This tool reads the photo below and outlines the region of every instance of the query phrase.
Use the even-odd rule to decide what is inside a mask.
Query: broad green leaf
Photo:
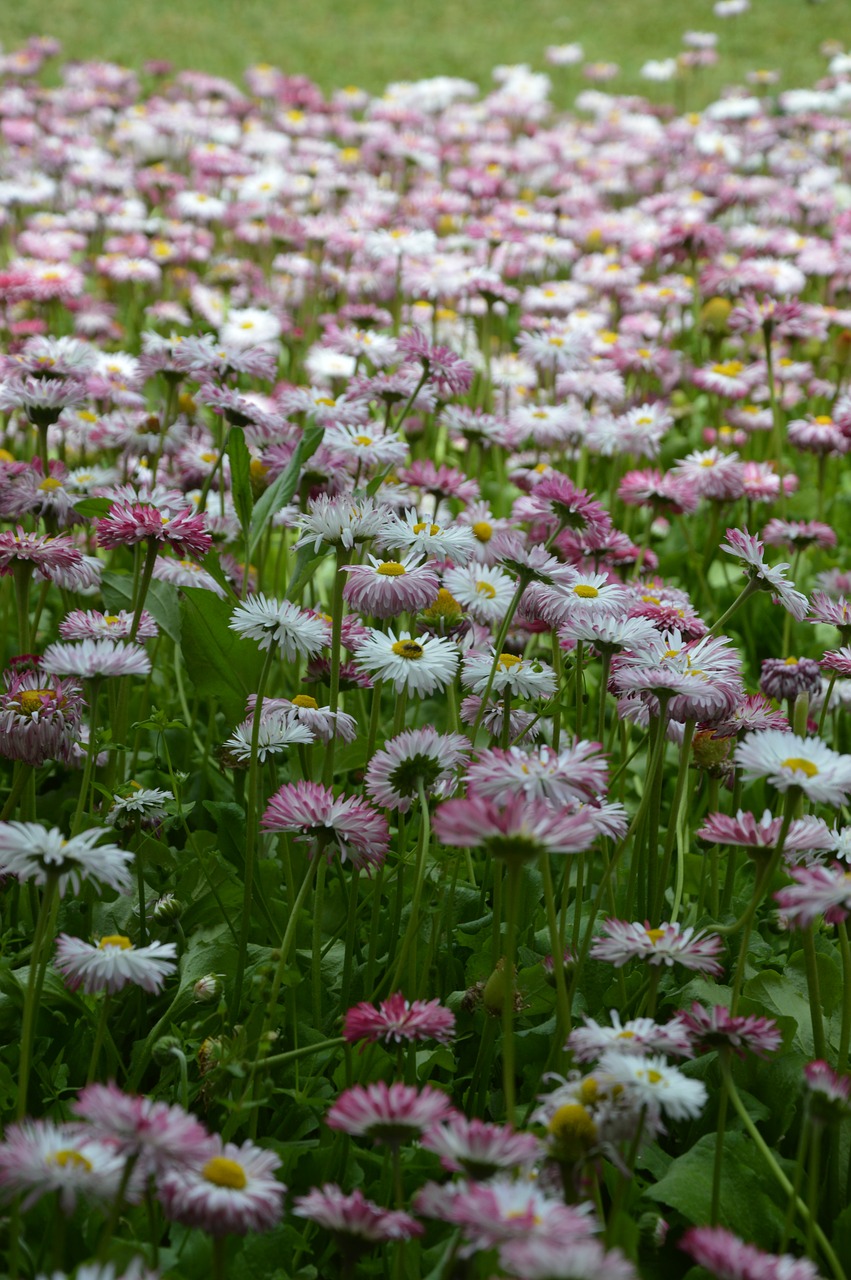
[[[749,1241],[769,1250],[777,1246],[783,1226],[785,1203],[777,1184],[766,1169],[758,1152],[747,1135],[734,1131],[725,1133],[720,1202],[720,1224]],[[716,1137],[707,1133],[686,1153],[673,1161],[660,1180],[644,1192],[646,1197],[674,1208],[691,1223],[702,1224],[709,1221]]]
[[[180,643],[181,633],[177,589],[171,584],[154,579],[151,581],[145,603],[145,607],[168,637],[176,643]],[[102,594],[106,607],[111,610],[130,610],[132,603],[132,576],[126,573],[108,570],[103,573],[102,582]]]
[[[113,500],[108,498],[85,497],[74,503],[74,508],[77,514],[87,518],[101,518],[106,516],[114,505]]]
[[[268,519],[288,503],[296,491],[303,464],[315,453],[324,435],[324,429],[314,425],[308,428],[295,450],[286,468],[260,497],[255,504],[251,521],[247,552],[249,559],[260,539],[266,526]]]
[[[251,457],[245,441],[244,429],[232,425],[228,434],[226,451],[230,464],[232,498],[242,529],[247,529],[250,523],[254,503],[250,477],[250,469]]]
[[[231,604],[202,589],[184,589],[181,608],[182,652],[184,663],[197,693],[220,707],[231,724],[244,718],[247,695],[257,689],[263,656],[254,644],[237,636],[228,626],[232,611]]]

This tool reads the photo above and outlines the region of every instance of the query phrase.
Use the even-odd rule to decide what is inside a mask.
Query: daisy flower
[[[401,560],[380,560],[370,554],[369,564],[347,565],[343,569],[348,575],[342,596],[352,607],[367,615],[379,618],[396,617],[405,612],[413,613],[430,605],[437,597],[439,586],[437,575],[432,565],[423,562],[418,552],[412,552]]]
[[[69,761],[81,730],[84,703],[79,685],[74,682],[47,677],[40,671],[4,672],[5,689],[0,692],[0,756],[38,766],[49,760]]]
[[[91,585],[91,575],[82,553],[67,535],[53,537],[26,532],[19,526],[15,531],[5,530],[0,533],[0,577],[12,574],[19,563],[29,562],[44,580],[57,581],[69,590],[79,590]]]
[[[770,850],[775,848],[783,825],[783,817],[774,817],[769,810],[765,810],[759,819],[751,812],[738,810],[735,816],[718,813],[709,814],[695,836],[708,842],[749,848]],[[824,820],[810,816],[794,819],[789,826],[784,844],[784,849],[798,853],[831,850],[834,846],[834,837]]]
[[[58,675],[92,679],[102,677],[116,677],[132,675],[148,675],[151,670],[151,659],[142,646],[130,642],[122,643],[118,640],[105,639],[85,639],[75,643],[53,643],[45,650],[42,660],[44,670]]]
[[[21,881],[44,885],[50,877],[57,877],[60,897],[69,885],[75,894],[79,893],[81,884],[90,879],[119,892],[127,892],[131,883],[130,867],[133,860],[132,854],[112,844],[97,845],[104,833],[100,828],[88,830],[66,839],[57,828],[48,830],[34,822],[0,822],[0,873],[13,875]]]
[[[132,504],[115,503],[107,514],[96,522],[98,544],[106,549],[135,545],[149,540],[154,543],[168,544],[180,556],[200,558],[212,548],[212,538],[207,528],[205,517],[188,508],[172,515],[156,506],[137,502]]]
[[[507,750],[491,749],[480,751],[475,762],[468,766],[467,781],[471,789],[481,796],[497,799],[508,794],[523,795],[527,800],[542,799],[557,805],[596,797],[606,790],[608,772],[605,758],[598,743],[581,741],[558,752],[546,745],[528,749],[514,746]]]
[[[688,1229],[680,1240],[680,1246],[696,1264],[718,1280],[819,1280],[818,1268],[807,1259],[796,1258],[790,1255],[772,1255],[742,1241],[731,1232],[721,1227],[703,1226]]]
[[[477,543],[476,532],[465,523],[443,526],[431,519],[422,517],[416,508],[405,509],[404,519],[394,514],[388,515],[384,528],[375,540],[383,548],[405,549],[424,555],[430,555],[442,560],[450,560],[455,564],[463,566],[474,556]]]
[[[569,1241],[540,1239],[533,1235],[527,1239],[517,1239],[504,1243],[499,1252],[500,1262],[512,1275],[523,1276],[525,1280],[637,1280],[637,1273],[632,1263],[618,1249],[606,1250],[601,1241],[586,1237]]]
[[[489,567],[477,561],[463,567],[453,568],[446,571],[443,577],[444,586],[465,609],[474,620],[486,626],[503,620],[516,593],[516,580],[499,567]]]
[[[503,1126],[487,1123],[477,1118],[469,1119],[461,1113],[454,1113],[427,1129],[421,1140],[422,1146],[438,1155],[444,1168],[452,1172],[460,1172],[475,1180],[487,1179],[500,1172],[530,1166],[540,1158],[543,1149],[539,1139],[531,1133],[518,1132]]]
[[[371,630],[355,650],[354,657],[356,667],[378,679],[392,683],[399,694],[404,688],[409,694],[424,697],[444,688],[454,679],[459,659],[458,650],[451,640],[437,636],[422,636],[415,639],[406,631],[397,636],[392,630],[385,632]]]
[[[843,866],[839,864],[828,866],[814,864],[807,867],[791,867],[787,872],[796,883],[776,892],[774,896],[790,928],[806,929],[822,916],[828,924],[843,922],[851,911],[851,879]]]
[[[349,1009],[344,1018],[343,1037],[352,1044],[364,1040],[370,1043],[381,1042],[386,1045],[431,1040],[446,1044],[454,1038],[455,1016],[451,1011],[443,1007],[438,1000],[410,1002],[399,991],[380,1003],[377,1009],[371,1003],[363,1002]]]
[[[297,839],[311,843],[311,856],[325,853],[330,861],[336,849],[343,863],[348,860],[356,867],[379,865],[384,861],[389,843],[388,825],[384,816],[361,799],[355,797],[335,796],[330,789],[316,783],[302,781],[285,784],[271,798],[262,819],[264,830],[300,833]]]
[[[235,608],[228,627],[242,637],[256,641],[260,650],[267,650],[274,644],[280,647],[282,656],[291,662],[302,656],[313,657],[326,645],[326,629],[323,621],[315,615],[302,610],[288,600],[278,601],[261,593],[249,597]]]
[[[732,1015],[726,1007],[717,1005],[708,1010],[697,1002],[693,1002],[690,1011],[680,1013],[677,1021],[691,1039],[694,1049],[707,1052],[724,1047],[731,1047],[743,1059],[747,1051],[764,1058],[777,1051],[782,1046],[782,1034],[773,1019],[755,1016]]]
[[[281,1220],[286,1187],[273,1176],[281,1163],[275,1152],[261,1149],[249,1140],[239,1146],[216,1137],[210,1139],[205,1158],[196,1165],[167,1170],[159,1177],[157,1189],[166,1217],[183,1225],[198,1228],[214,1236],[219,1236],[271,1230]]]
[[[484,848],[491,857],[529,861],[544,853],[574,853],[588,849],[597,837],[596,826],[587,814],[587,807],[571,812],[521,796],[503,796],[504,804],[472,793],[465,798],[447,801],[437,809],[434,818],[435,833],[443,843],[457,847]]]
[[[69,641],[108,638],[118,640],[129,638],[132,628],[133,614],[121,609],[117,614],[107,615],[95,610],[73,610],[59,623],[59,633],[63,640]],[[142,640],[156,637],[159,633],[159,628],[152,615],[143,609],[136,633],[136,638]]]
[[[106,821],[113,826],[132,826],[137,820],[145,827],[155,827],[167,817],[169,812],[168,805],[174,801],[173,792],[157,788],[143,788],[131,782],[126,795],[114,794],[112,807],[106,815]]]
[[[727,542],[721,543],[721,549],[741,560],[744,564],[750,578],[758,581],[763,589],[772,592],[786,610],[798,621],[803,621],[809,609],[807,598],[788,582],[785,571],[790,567],[786,562],[770,567],[765,564],[762,541],[747,531],[727,528]]]
[[[380,1081],[366,1086],[354,1086],[346,1090],[331,1107],[326,1117],[328,1126],[356,1137],[370,1137],[376,1142],[393,1145],[418,1137],[428,1128],[444,1118],[452,1109],[446,1094],[427,1085],[420,1089],[397,1082],[390,1085]]]
[[[103,991],[113,994],[131,983],[152,994],[158,994],[168,977],[176,972],[177,947],[174,943],[153,942],[137,949],[125,935],[110,935],[102,937],[96,945],[86,943],[81,939],[61,934],[57,940],[56,969],[64,976],[67,986],[74,991],[81,986],[87,995]]]
[[[542,719],[511,704],[508,710],[508,730],[511,741],[532,741],[541,735]],[[487,733],[493,738],[500,739],[505,726],[506,708],[504,701],[490,699],[481,722]],[[472,727],[477,724],[483,700],[473,694],[463,699],[459,710],[461,722]]]
[[[851,791],[851,757],[831,750],[818,738],[804,738],[777,729],[747,735],[736,748],[734,758],[745,782],[766,778],[773,787],[783,793],[796,786],[812,801],[836,807],[845,802]]]
[[[811,1109],[822,1119],[839,1119],[851,1114],[851,1076],[837,1073],[822,1059],[805,1064],[803,1070],[805,1086],[808,1092]]]
[[[675,1120],[696,1119],[701,1113],[709,1095],[702,1081],[686,1077],[678,1068],[670,1066],[662,1056],[640,1057],[610,1050],[601,1059],[600,1068],[615,1081],[631,1092],[640,1105],[647,1108],[651,1115],[662,1115]]]
[[[295,1198],[292,1211],[295,1215],[310,1220],[332,1234],[344,1249],[353,1244],[372,1244],[411,1239],[422,1234],[423,1226],[403,1210],[387,1210],[366,1199],[359,1189],[346,1196],[336,1184],[325,1183],[321,1188],[314,1188],[308,1194]]]
[[[421,784],[426,795],[447,791],[453,783],[457,769],[466,760],[469,749],[469,740],[458,734],[440,734],[432,727],[408,730],[390,740],[371,757],[365,779],[365,789],[378,807],[407,812]]]
[[[122,1164],[134,1156],[144,1177],[153,1172],[164,1172],[204,1158],[210,1144],[210,1136],[200,1121],[181,1107],[141,1096],[125,1093],[114,1084],[87,1084],[72,1105],[73,1112],[85,1123],[86,1129],[120,1156]]]
[[[683,929],[677,924],[666,923],[656,929],[642,924],[609,919],[605,922],[603,935],[595,938],[592,943],[590,954],[619,968],[634,958],[640,958],[655,966],[680,964],[686,968],[718,976],[722,976],[723,970],[716,958],[723,946],[720,936],[695,931],[691,926]]]
[[[158,556],[153,571],[153,577],[181,588],[196,588],[211,591],[220,598],[226,598],[227,592],[204,568],[187,559],[178,560],[167,556]]]
[[[346,742],[353,742],[357,735],[357,722],[352,716],[340,711],[333,712],[329,706],[320,707],[316,699],[306,694],[300,694],[291,700],[283,698],[263,698],[262,717],[285,713],[291,721],[297,722],[312,734],[313,740],[330,741],[333,737]],[[252,694],[247,699],[247,719],[251,719],[256,703],[256,695]]]
[[[807,693],[811,698],[821,690],[821,673],[820,664],[814,659],[789,657],[785,659],[776,659],[768,658],[763,660],[760,677],[760,688],[766,696],[779,702],[793,700],[801,693]]]
[[[0,1194],[5,1201],[22,1196],[21,1207],[25,1212],[45,1195],[56,1192],[62,1212],[69,1217],[80,1199],[96,1201],[103,1205],[115,1198],[126,1162],[109,1143],[73,1124],[57,1124],[47,1118],[10,1125],[0,1146]],[[138,1178],[130,1191],[134,1200],[138,1191]]]
[[[611,617],[625,613],[629,603],[629,592],[621,583],[611,582],[605,573],[576,573],[573,580],[567,584],[534,585],[527,591],[525,607],[551,626],[559,627],[577,615],[581,618]]]
[[[415,1197],[414,1206],[419,1213],[458,1226],[465,1241],[461,1254],[468,1256],[474,1252],[503,1247],[511,1241],[547,1241],[565,1248],[591,1237],[596,1228],[594,1220],[583,1207],[569,1206],[551,1196],[529,1179],[514,1180],[504,1175],[483,1182],[456,1182],[442,1185],[426,1184]]]
[[[383,531],[386,526],[388,512],[385,508],[378,506],[373,499],[348,494],[336,496],[322,495],[309,501],[307,513],[300,518],[298,525],[300,535],[293,549],[312,545],[315,554],[324,546],[340,546],[350,549],[357,544],[370,540]]]
[[[314,740],[314,732],[287,709],[277,710],[268,709],[264,700],[257,737],[257,759],[262,763],[293,745],[310,745]],[[223,750],[235,761],[243,764],[251,760],[255,717],[252,715],[238,726],[223,744]]]
[[[461,676],[462,684],[477,694],[483,694],[488,685],[495,661],[496,668],[491,691],[496,696],[509,692],[512,696],[527,699],[551,698],[555,692],[557,683],[553,669],[541,661],[524,659],[509,653],[501,653],[497,659],[495,651],[486,652],[472,650],[464,655]]]
[[[566,1046],[578,1062],[595,1061],[611,1049],[619,1053],[646,1056],[652,1053],[683,1057],[693,1057],[690,1037],[681,1022],[675,1019],[665,1025],[661,1025],[646,1017],[632,1019],[622,1024],[618,1012],[614,1010],[610,1012],[611,1026],[603,1026],[587,1015],[583,1015],[585,1026],[576,1028],[570,1033]]]

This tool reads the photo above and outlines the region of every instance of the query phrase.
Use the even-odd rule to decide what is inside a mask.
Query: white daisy
[[[358,668],[381,680],[393,683],[398,694],[404,689],[418,696],[427,696],[438,689],[444,689],[454,679],[459,659],[458,650],[452,641],[436,636],[422,636],[414,639],[408,632],[402,632],[398,638],[392,630],[385,633],[371,629],[366,639],[360,643],[355,651],[355,663]]]
[[[151,669],[150,657],[141,646],[134,643],[123,643],[104,638],[100,639],[86,639],[78,643],[54,643],[48,646],[42,658],[42,668],[53,674],[66,676],[73,675],[84,678],[136,675],[147,675]]]
[[[742,771],[743,781],[752,781],[764,778],[781,793],[797,786],[811,801],[837,806],[845,802],[851,792],[851,756],[835,752],[816,737],[805,738],[778,729],[748,734],[736,748],[734,759]]]
[[[262,763],[269,757],[277,754],[294,744],[308,745],[314,741],[314,735],[310,728],[301,722],[296,715],[284,710],[275,710],[268,714],[261,711],[257,745],[257,758]],[[250,761],[254,721],[253,714],[236,728],[231,736],[224,744],[225,750],[239,762],[244,763]]]
[[[634,1094],[638,1105],[646,1107],[651,1116],[662,1114],[674,1120],[693,1119],[700,1115],[707,1099],[707,1090],[702,1081],[687,1077],[678,1069],[668,1065],[663,1056],[642,1057],[609,1051],[601,1059],[601,1067],[611,1078]]]
[[[508,689],[513,696],[533,699],[550,697],[555,693],[557,682],[552,668],[541,661],[524,659],[509,653],[502,653],[498,658],[492,689],[493,695],[500,696]],[[476,694],[483,694],[487,686],[496,656],[495,650],[489,652],[471,651],[465,655],[462,670],[462,683]]]
[[[113,994],[131,983],[152,994],[158,993],[163,987],[165,979],[176,972],[177,949],[174,943],[153,942],[137,949],[125,935],[111,935],[102,937],[97,944],[88,944],[81,939],[62,934],[57,940],[57,952],[54,964],[72,990],[76,990],[81,986],[87,995],[102,992]]]
[[[443,559],[449,559],[458,565],[465,565],[473,555],[476,544],[476,536],[469,526],[462,524],[443,526],[422,514],[415,507],[406,510],[403,519],[394,514],[387,522],[377,540],[381,547],[397,549],[407,548]]]
[[[349,494],[330,497],[326,494],[322,494],[314,500],[310,500],[308,512],[300,518],[299,526],[300,536],[294,545],[294,549],[313,544],[314,552],[318,553],[322,545],[341,546],[351,549],[355,544],[367,541],[381,533],[386,526],[389,509],[378,506],[373,499]]]
[[[485,625],[502,621],[510,606],[516,592],[516,579],[498,567],[489,567],[477,561],[469,565],[449,570],[444,574],[444,585],[466,610],[474,620]]]
[[[101,828],[87,830],[67,840],[57,828],[47,830],[36,822],[0,822],[0,874],[12,874],[22,881],[30,881],[43,886],[51,876],[57,876],[60,897],[69,883],[76,895],[82,882],[91,879],[124,893],[130,886],[132,854],[111,844],[96,846],[104,832]]]
[[[257,641],[261,650],[268,650],[273,643],[280,646],[282,654],[288,661],[293,661],[299,656],[314,657],[326,644],[326,627],[321,619],[300,609],[290,601],[279,601],[261,594],[250,596],[233,611],[229,627],[243,637]]]

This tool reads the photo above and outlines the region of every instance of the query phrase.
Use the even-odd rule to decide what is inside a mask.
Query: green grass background
[[[379,0],[48,0],[0,0],[0,41],[9,49],[32,34],[50,34],[61,39],[65,58],[100,58],[138,67],[148,58],[168,58],[178,67],[196,67],[239,81],[246,65],[269,62],[291,73],[306,73],[325,89],[355,84],[377,93],[390,81],[444,74],[464,76],[488,87],[491,67],[500,62],[526,62],[543,70],[545,45],[581,41],[590,60],[619,62],[623,72],[610,88],[629,92],[648,91],[655,97],[671,96],[670,87],[651,87],[637,75],[646,58],[673,56],[679,51],[685,29],[719,31],[720,66],[702,73],[689,90],[689,105],[703,102],[723,85],[741,81],[747,69],[766,67],[782,70],[782,87],[808,85],[824,72],[825,61],[818,48],[827,38],[851,45],[851,0],[752,0],[752,11],[736,19],[715,19],[711,0]],[[567,102],[584,83],[575,71],[555,71],[557,99]]]

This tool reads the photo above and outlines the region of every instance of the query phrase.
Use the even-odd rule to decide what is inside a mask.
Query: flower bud
[[[196,1001],[203,1003],[208,1003],[220,998],[223,988],[223,983],[218,974],[207,974],[198,979],[193,986],[193,994]]]

